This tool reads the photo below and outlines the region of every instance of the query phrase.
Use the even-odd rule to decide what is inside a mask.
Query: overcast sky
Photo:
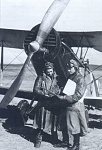
[[[54,0],[15,0],[1,0],[1,6],[0,4],[1,10],[0,8],[1,12],[0,17],[1,18],[0,22],[0,26],[6,28],[28,29],[29,30],[35,25],[41,22],[42,19],[46,11],[50,5],[53,1]],[[102,0],[70,0],[70,2],[66,8],[58,21],[55,26],[55,27],[57,30],[78,31],[89,31],[102,30]]]
[[[1,28],[22,29],[29,30],[34,26],[39,23],[40,23],[46,11],[50,5],[53,1],[53,0],[8,0],[0,0],[0,26]],[[59,31],[61,30],[66,31],[102,31],[102,0],[70,0],[70,1],[69,5],[68,5],[58,21],[55,26],[55,29]],[[11,55],[15,55],[11,52],[6,50],[5,57],[5,61],[8,62],[11,60]],[[91,48],[90,51],[92,51],[91,54],[95,53],[94,55],[94,57],[96,53],[98,58],[101,54],[102,55],[100,52],[93,52],[93,50]],[[96,60],[98,61],[92,60],[91,59],[91,63],[93,63],[92,61],[96,62],[100,64],[101,63],[99,59]],[[23,55],[22,53],[22,56],[25,60],[26,56],[25,54]],[[15,54],[17,53],[16,51]]]

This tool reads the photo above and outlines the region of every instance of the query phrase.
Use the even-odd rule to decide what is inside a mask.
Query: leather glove
[[[65,99],[64,98],[64,96],[62,95],[57,95],[57,98],[61,100]]]

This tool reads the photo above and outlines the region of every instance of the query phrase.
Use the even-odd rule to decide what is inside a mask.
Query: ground
[[[19,115],[15,117],[18,113],[16,109],[16,107],[11,105],[12,106],[8,106],[6,110],[4,109],[0,110],[0,149],[3,150],[32,150],[36,149],[34,146],[33,141],[34,143],[34,136],[36,131],[33,128],[32,124],[32,120],[29,119],[26,126],[20,127],[19,126],[20,117]],[[89,111],[89,118],[90,116],[89,123],[88,133],[85,137],[81,137],[81,150],[102,150],[102,125],[101,121],[102,115],[102,111],[94,109]],[[54,148],[50,141],[49,140],[50,135],[45,134],[43,140],[41,147],[42,148],[37,148],[40,150],[59,150],[59,148]],[[64,150],[67,148],[60,148],[60,150]],[[58,134],[61,135],[61,132]],[[18,119],[19,117],[19,121]]]

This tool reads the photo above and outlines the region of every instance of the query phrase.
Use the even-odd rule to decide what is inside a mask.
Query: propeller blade
[[[36,40],[40,45],[40,47],[41,47],[44,41],[50,32],[57,21],[61,15],[65,8],[68,4],[70,0],[54,0],[54,1],[49,8],[45,14],[44,18],[43,19],[39,28],[38,34],[37,35]],[[32,43],[35,42],[35,41],[32,42],[30,43],[32,46],[33,49],[33,45],[36,43]]]
[[[40,26],[39,29],[37,36],[35,41],[34,41],[29,44],[29,48],[31,52],[29,54],[19,74],[16,79],[11,86],[2,100],[0,104],[0,108],[6,108],[6,107],[12,100],[16,94],[23,80],[26,70],[26,68],[30,61],[34,53],[39,50],[43,43],[46,38],[55,24],[65,8],[69,2],[71,0],[54,0],[54,1],[49,8],[44,16]]]
[[[4,108],[9,104],[16,94],[23,80],[25,72],[26,72],[26,69],[29,64],[31,58],[34,52],[30,52],[30,53],[27,58],[19,74],[11,86],[2,100],[0,104],[0,108]]]

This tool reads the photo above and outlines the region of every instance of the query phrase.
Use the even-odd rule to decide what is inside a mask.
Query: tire
[[[29,104],[27,100],[22,100],[18,103],[17,107],[20,111],[24,124],[27,122],[28,118],[27,114],[26,113],[27,107],[28,109]]]

